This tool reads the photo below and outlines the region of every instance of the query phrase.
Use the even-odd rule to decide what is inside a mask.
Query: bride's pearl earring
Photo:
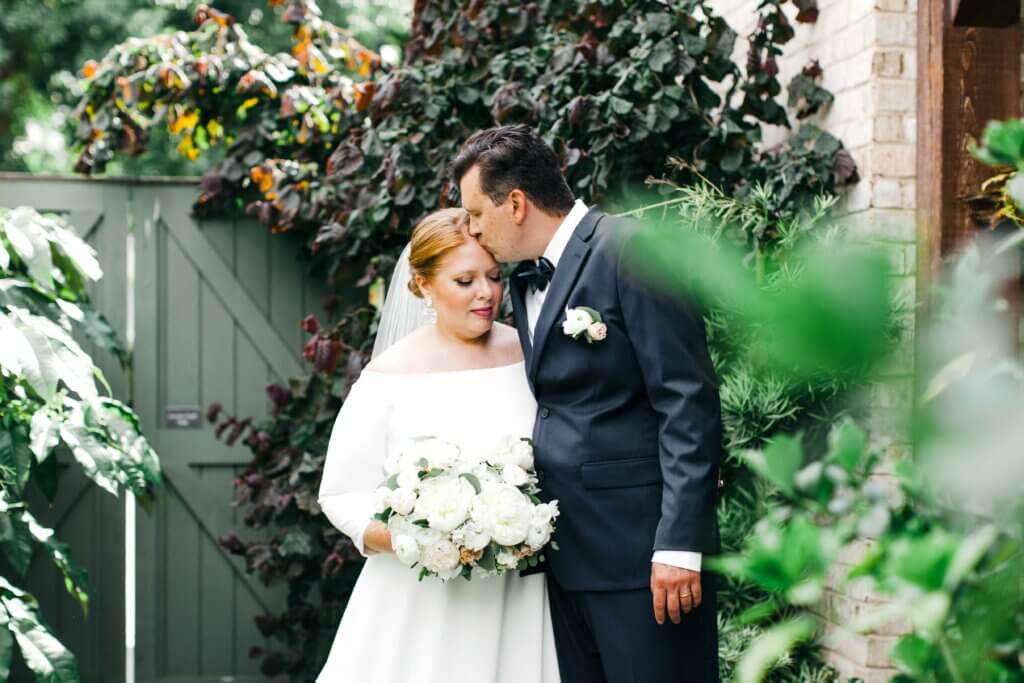
[[[425,298],[426,302],[426,308],[425,313],[427,320],[429,324],[436,324],[437,320],[437,312],[433,305],[432,299],[428,294]]]

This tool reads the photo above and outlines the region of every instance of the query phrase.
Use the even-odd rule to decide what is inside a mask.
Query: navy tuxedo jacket
[[[535,461],[544,500],[558,499],[561,512],[554,537],[561,549],[547,551],[547,569],[564,588],[579,591],[633,590],[650,586],[652,553],[657,550],[719,551],[716,511],[718,472],[722,454],[722,429],[717,382],[706,344],[703,319],[691,306],[641,285],[626,264],[632,259],[627,243],[636,226],[605,214],[595,207],[580,221],[557,266],[530,343],[524,300],[525,285],[513,278],[511,295],[516,325],[524,350],[529,381],[539,405],[534,434]],[[585,306],[599,311],[608,329],[607,339],[592,344],[566,336],[562,329],[567,307]]]

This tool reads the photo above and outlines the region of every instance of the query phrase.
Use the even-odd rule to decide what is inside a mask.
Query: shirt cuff
[[[668,565],[697,572],[701,572],[702,558],[702,553],[689,551],[673,551],[663,550],[661,551],[655,551],[652,558],[652,562]]]

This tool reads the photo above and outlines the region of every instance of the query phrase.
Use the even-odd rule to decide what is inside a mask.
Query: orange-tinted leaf
[[[355,93],[356,107],[357,112],[362,112],[366,110],[372,100],[375,90],[375,84],[370,81],[365,83],[359,83],[354,86]]]

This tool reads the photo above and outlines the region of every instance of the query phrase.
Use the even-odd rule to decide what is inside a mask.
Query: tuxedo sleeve
[[[335,419],[328,445],[318,497],[318,501],[325,515],[335,528],[350,537],[357,550],[366,557],[364,534],[375,513],[374,492],[383,480],[383,468],[386,451],[387,406],[379,378],[365,375],[354,384]]]
[[[637,358],[648,397],[659,418],[659,453],[663,478],[661,516],[656,532],[653,551],[684,551],[704,553],[717,551],[717,527],[715,522],[718,474],[722,450],[722,425],[718,387],[707,345],[703,319],[697,310],[682,298],[656,289],[639,277],[628,242],[621,246],[617,267],[617,286],[624,327]]]

